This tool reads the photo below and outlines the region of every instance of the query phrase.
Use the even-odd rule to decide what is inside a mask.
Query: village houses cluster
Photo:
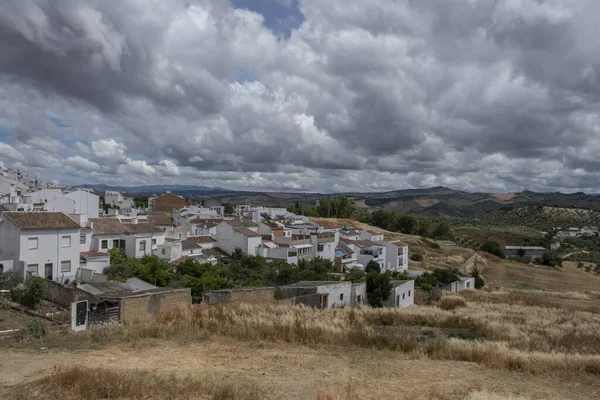
[[[408,269],[408,246],[400,241],[386,242],[381,232],[350,227],[327,228],[303,216],[295,215],[286,209],[238,204],[232,215],[226,215],[219,199],[206,199],[197,205],[169,192],[149,198],[147,208],[136,208],[133,197],[110,189],[103,193],[104,206],[99,196],[90,190],[58,188],[30,179],[24,184],[20,176],[9,176],[5,170],[0,182],[13,181],[0,187],[0,271],[15,271],[24,277],[39,276],[63,285],[73,281],[102,281],[103,272],[110,264],[110,250],[117,248],[128,258],[155,256],[175,266],[190,258],[202,263],[214,264],[229,257],[237,248],[247,255],[264,257],[267,261],[280,260],[293,264],[318,257],[331,260],[339,274],[354,268],[364,269],[369,262],[376,262],[382,271],[402,272]],[[299,282],[283,289],[287,294],[309,304],[332,307],[365,302],[366,292],[365,284],[352,284],[348,282]],[[413,304],[414,281],[394,281],[390,306],[406,306]],[[210,294],[204,299],[210,302]]]

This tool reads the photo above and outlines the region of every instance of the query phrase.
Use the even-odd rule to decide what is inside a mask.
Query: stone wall
[[[136,295],[128,296],[120,299],[120,321],[124,323],[131,322],[138,320],[148,319],[160,312],[164,312],[179,307],[191,305],[191,294],[190,289],[178,289],[172,291],[157,293],[147,293]]]
[[[240,304],[247,303],[264,305],[273,304],[275,303],[274,292],[274,288],[241,288],[237,289],[224,290],[212,292],[208,292],[204,294],[203,301],[206,304]]]

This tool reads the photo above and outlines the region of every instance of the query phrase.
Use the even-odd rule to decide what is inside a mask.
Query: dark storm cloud
[[[60,180],[78,180],[82,170],[98,181],[117,179],[133,183],[179,181],[246,187],[348,191],[445,185],[472,190],[565,189],[599,190],[593,178],[600,149],[600,46],[595,21],[600,5],[590,0],[476,0],[365,0],[361,1],[313,0],[265,2],[253,12],[247,2],[208,0],[88,2],[36,0],[11,0],[0,9],[0,129],[15,131],[14,142],[1,142],[2,158]],[[291,15],[296,22],[289,26],[283,20]]]

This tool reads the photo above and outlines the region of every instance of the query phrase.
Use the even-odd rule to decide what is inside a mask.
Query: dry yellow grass
[[[264,398],[263,394],[255,383],[241,383],[237,380],[232,379],[230,383],[222,382],[212,379],[204,379],[189,376],[182,378],[173,375],[165,376],[141,370],[133,371],[114,371],[102,368],[93,368],[77,366],[62,368],[56,368],[50,375],[34,381],[17,385],[9,394],[11,400],[46,399],[60,399],[71,400],[87,399],[91,400],[112,399],[150,400],[157,399],[201,399],[224,400],[247,400]]]

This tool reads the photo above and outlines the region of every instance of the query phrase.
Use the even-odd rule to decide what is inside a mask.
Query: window
[[[81,235],[80,238],[80,244],[86,244],[86,237],[85,235]]]
[[[119,246],[119,241],[120,240],[116,239],[114,240],[113,241],[113,246],[111,247],[115,248],[118,248]]]
[[[101,248],[103,249],[107,249],[108,247],[108,240],[102,240],[101,243]]]
[[[164,248],[161,249],[161,254],[164,255],[166,255],[166,249]]]
[[[343,300],[343,295],[344,297],[343,293],[341,294],[340,295],[340,300]]]
[[[157,239],[152,239],[152,245],[156,245],[157,243]]]
[[[27,273],[31,274],[32,275],[37,275],[38,273],[38,264],[28,264],[27,267]]]
[[[409,290],[408,293],[408,297],[411,297],[411,290]]]
[[[33,238],[28,238],[28,249],[31,250],[38,249],[38,246],[39,242],[37,237],[31,237]]]
[[[466,284],[467,288],[470,288],[470,282],[467,282],[467,286]]]
[[[320,244],[318,244],[317,247],[317,251],[319,252],[323,252],[324,250],[324,245]]]
[[[405,297],[405,293],[402,294],[402,298],[404,301]]]
[[[61,272],[71,272],[71,261],[69,260],[67,261],[61,261]]]
[[[71,247],[71,237],[69,236],[62,236],[61,241],[61,247],[65,248],[70,247]]]
[[[139,244],[139,251],[141,251],[145,252],[146,248],[146,241],[140,241]]]

